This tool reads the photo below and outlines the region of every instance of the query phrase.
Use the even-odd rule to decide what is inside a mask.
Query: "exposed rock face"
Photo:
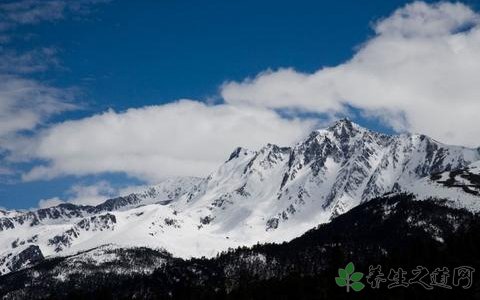
[[[16,252],[11,252],[6,256],[0,258],[0,274],[4,274],[16,271],[29,266],[33,266],[44,259],[44,257],[40,249],[37,245],[30,245],[24,249]]]

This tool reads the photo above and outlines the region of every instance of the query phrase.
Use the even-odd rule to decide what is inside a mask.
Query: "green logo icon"
[[[336,277],[335,280],[336,284],[341,287],[346,287],[346,291],[349,292],[351,287],[355,292],[361,291],[365,286],[360,280],[362,279],[364,274],[360,272],[354,272],[354,265],[351,261],[350,264],[349,262],[345,268],[345,269],[340,268],[338,271],[339,277]]]

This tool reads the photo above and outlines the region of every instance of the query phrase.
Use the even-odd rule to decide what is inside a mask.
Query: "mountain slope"
[[[448,204],[453,207],[463,207],[475,212],[480,211],[480,161],[477,161],[463,168],[433,174],[415,182],[407,189],[421,199],[427,199],[431,197],[438,197],[448,199]]]
[[[479,297],[480,287],[477,279],[469,290],[460,288],[426,290],[419,286],[412,286],[408,288],[387,289],[385,282],[378,291],[368,287],[360,293],[350,295],[335,285],[334,280],[338,269],[353,260],[357,270],[368,273],[368,266],[380,264],[385,273],[388,269],[400,267],[410,270],[420,265],[432,270],[438,266],[452,268],[462,266],[480,267],[480,217],[463,209],[451,209],[442,200],[418,201],[411,195],[400,194],[391,197],[379,198],[363,204],[336,218],[330,223],[322,225],[287,243],[259,245],[249,248],[244,247],[224,253],[212,259],[199,259],[185,260],[173,257],[163,252],[156,252],[146,248],[117,249],[109,246],[96,249],[70,257],[50,259],[34,267],[0,277],[0,294],[7,299],[23,298],[36,299],[52,298],[67,299],[81,298],[124,299],[140,298],[145,299],[171,298],[179,299],[343,299],[357,296],[370,299],[439,299],[457,297],[472,299]]]
[[[11,264],[11,257],[32,246],[37,246],[42,257],[70,255],[106,244],[113,244],[122,247],[136,247],[141,246],[164,249],[176,256],[185,257],[215,256],[219,251],[238,246],[250,246],[260,242],[281,242],[290,240],[372,198],[391,192],[410,190],[418,181],[440,172],[462,169],[472,162],[480,159],[479,150],[441,144],[423,135],[400,135],[392,136],[373,132],[347,120],[340,120],[328,128],[312,132],[306,139],[291,147],[281,147],[269,144],[256,152],[238,147],[223,164],[207,178],[178,178],[165,181],[145,192],[109,200],[97,206],[78,206],[71,204],[63,204],[56,207],[27,212],[0,212],[0,261],[6,261],[0,268],[0,274],[5,274],[27,265],[29,260],[24,258],[26,264]]]

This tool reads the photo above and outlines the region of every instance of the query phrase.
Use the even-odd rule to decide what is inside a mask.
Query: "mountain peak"
[[[348,118],[345,117],[336,121],[331,125],[326,129],[328,129],[332,131],[341,130],[350,131],[362,129],[365,130],[367,129],[363,127],[358,124],[353,122]]]
[[[361,126],[347,118],[343,118],[336,121],[326,128],[314,131],[311,136],[331,136],[337,139],[345,141],[352,137],[356,136],[357,134],[361,134],[370,130]]]

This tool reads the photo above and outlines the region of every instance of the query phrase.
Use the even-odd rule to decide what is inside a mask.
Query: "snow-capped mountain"
[[[469,266],[478,270],[480,266],[478,258],[480,247],[480,215],[463,210],[447,207],[439,201],[414,201],[414,195],[397,194],[371,200],[358,206],[328,223],[313,229],[289,242],[275,245],[269,244],[233,249],[212,259],[200,258],[189,260],[173,257],[164,251],[138,247],[124,248],[107,245],[87,250],[71,256],[48,258],[33,266],[0,277],[0,297],[6,299],[133,299],[342,299],[346,297],[333,279],[338,273],[339,266],[344,266],[349,262],[354,262],[356,270],[366,273],[370,265],[381,265],[385,276],[375,278],[388,278],[388,267],[395,266],[445,266],[452,269],[458,266]],[[368,280],[362,280],[368,287],[361,292],[362,297],[371,299],[479,299],[480,285],[475,272],[470,288],[457,287],[437,289],[411,288],[388,289],[386,285],[393,281],[383,282],[380,289],[371,289]],[[451,276],[444,281],[449,284],[454,280]],[[428,276],[423,282],[430,282]],[[409,273],[405,278],[412,278]]]
[[[392,136],[374,132],[344,119],[325,129],[314,131],[306,139],[291,147],[285,147],[269,144],[257,151],[237,148],[223,164],[206,178],[177,178],[165,181],[143,192],[108,200],[97,206],[80,206],[69,204],[26,212],[0,212],[0,274],[8,273],[46,256],[68,255],[107,244],[113,244],[123,247],[143,246],[164,249],[178,257],[211,256],[230,247],[247,246],[266,241],[275,242],[291,240],[321,223],[325,223],[365,201],[390,192],[413,191],[420,195],[420,182],[433,186],[432,178],[437,178],[439,173],[463,169],[480,158],[478,149],[445,145],[426,136],[406,134]],[[479,204],[468,202],[465,206],[474,210]]]

